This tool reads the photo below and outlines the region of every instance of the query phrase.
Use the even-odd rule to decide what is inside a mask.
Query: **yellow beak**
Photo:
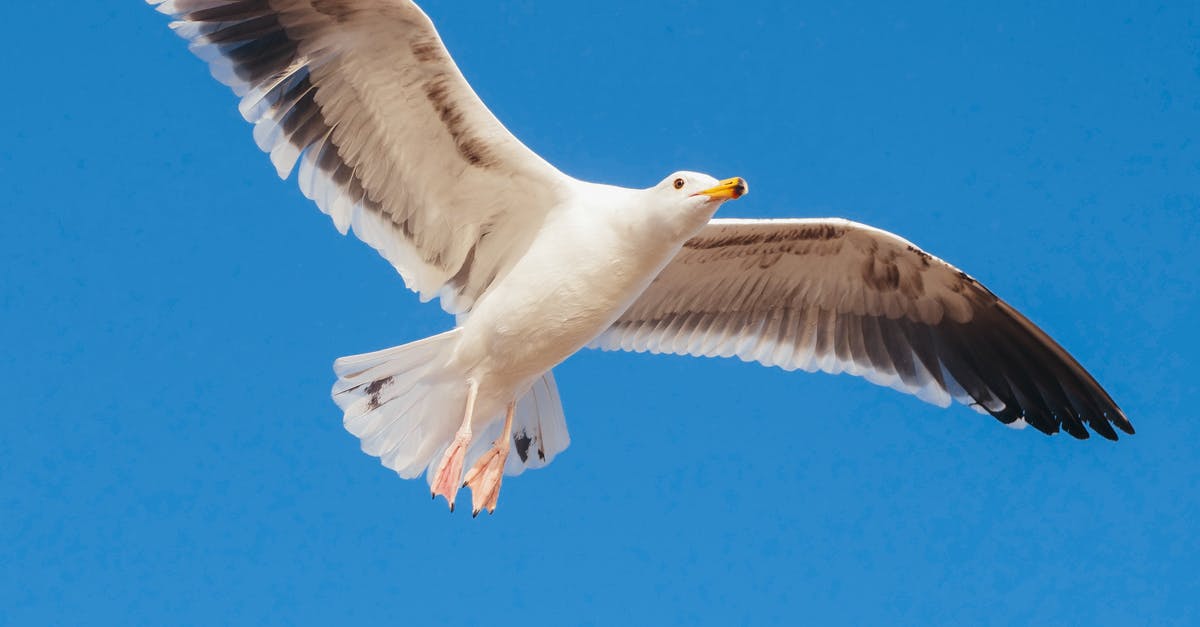
[[[705,195],[717,200],[726,200],[737,199],[748,192],[748,185],[745,180],[739,177],[734,177],[722,181],[715,186],[711,188],[698,192],[693,195]]]

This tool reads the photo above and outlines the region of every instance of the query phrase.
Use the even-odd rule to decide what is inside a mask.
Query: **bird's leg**
[[[508,405],[502,433],[489,450],[485,452],[467,474],[464,486],[469,486],[472,492],[473,516],[477,516],[480,511],[486,508],[492,514],[496,507],[504,469],[511,445],[512,424],[515,408],[515,400]]]
[[[434,498],[438,495],[444,496],[449,504],[450,511],[454,512],[455,497],[461,482],[462,470],[465,454],[472,438],[471,423],[473,412],[478,390],[478,383],[471,379],[468,385],[467,397],[463,421],[452,442],[445,452],[435,471],[434,478],[431,485],[431,493]]]

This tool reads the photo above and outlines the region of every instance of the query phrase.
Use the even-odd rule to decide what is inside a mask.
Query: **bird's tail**
[[[467,387],[464,381],[445,372],[444,365],[460,331],[457,329],[408,344],[371,353],[340,358],[333,365],[338,378],[332,390],[333,399],[343,411],[345,428],[360,439],[363,451],[380,459],[383,465],[394,470],[403,478],[415,478],[430,465],[435,453],[451,441],[465,409]]]
[[[552,372],[547,372],[517,401],[511,434],[512,448],[504,469],[506,475],[519,475],[527,469],[539,469],[549,464],[558,453],[566,449],[570,440],[560,399]],[[503,416],[498,414],[492,418],[476,436],[467,456],[466,467],[470,467],[491,445],[498,438],[503,426]]]
[[[363,451],[380,459],[381,463],[405,478],[415,478],[441,459],[462,420],[466,405],[467,381],[445,370],[445,365],[460,331],[456,329],[426,339],[373,353],[344,357],[335,361],[334,370],[339,378],[332,390],[333,399],[343,411],[345,428],[360,439]],[[505,468],[506,474],[518,474],[525,469],[542,467],[570,443],[553,375],[548,372],[518,401],[513,423],[513,451]],[[468,468],[484,453],[499,434],[504,417],[502,413],[484,420],[472,420],[479,428],[465,460]]]

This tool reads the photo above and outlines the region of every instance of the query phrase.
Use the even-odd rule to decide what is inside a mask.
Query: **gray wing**
[[[491,114],[464,79],[427,16],[408,0],[147,0],[176,19],[171,28],[190,42],[190,50],[209,63],[214,77],[232,88],[241,100],[240,111],[254,126],[254,139],[269,154],[280,176],[286,179],[299,163],[298,185],[344,233],[350,228],[394,265],[408,286],[426,300],[441,295],[443,307],[452,313],[466,312],[494,279],[515,261],[550,209],[558,204],[565,177],[518,141]]]
[[[806,220],[714,220],[689,241],[632,306],[591,345],[596,348],[642,352],[732,357],[787,369],[853,374],[945,407],[955,400],[1012,426],[1032,425],[1047,434],[1063,430],[1078,438],[1088,438],[1085,423],[1105,438],[1117,439],[1113,426],[1132,434],[1133,426],[1093,377],[1043,331],[968,275],[890,233],[842,219]]]

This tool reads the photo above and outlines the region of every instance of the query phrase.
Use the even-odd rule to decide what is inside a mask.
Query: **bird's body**
[[[566,194],[567,200],[550,212],[528,248],[503,278],[498,276],[491,289],[477,300],[469,315],[460,318],[460,333],[454,344],[447,369],[463,380],[476,380],[480,386],[476,408],[481,416],[497,415],[511,399],[523,395],[535,380],[595,339],[620,316],[675,255],[686,240],[707,223],[717,205],[705,203],[693,214],[676,213],[657,216],[645,190],[633,190],[576,182]]]
[[[546,465],[570,443],[551,369],[581,348],[728,357],[784,368],[858,375],[945,407],[955,400],[1010,425],[1087,438],[1088,427],[1110,440],[1133,426],[1091,375],[1040,329],[965,273],[894,235],[842,219],[713,220],[719,205],[746,193],[745,181],[679,171],[649,189],[634,190],[580,181],[555,169],[513,137],[480,101],[454,64],[428,17],[411,0],[147,0],[178,19],[172,26],[241,99],[239,108],[282,178],[297,170],[299,186],[344,234],[350,230],[382,254],[424,301],[437,297],[457,322],[451,331],[402,346],[336,360],[333,396],[364,450],[407,479],[426,473],[434,493],[453,503],[460,483],[471,486],[474,510],[494,510],[503,474]]]

